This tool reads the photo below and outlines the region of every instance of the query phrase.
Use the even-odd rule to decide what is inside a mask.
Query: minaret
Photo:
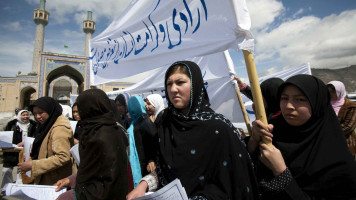
[[[45,6],[46,0],[40,0],[40,8],[34,10],[34,21],[36,24],[36,29],[34,45],[33,55],[32,72],[38,73],[38,67],[40,59],[40,53],[43,52],[44,44],[44,27],[48,24],[49,14],[50,13],[45,10]]]
[[[86,35],[85,40],[85,48],[84,52],[86,57],[89,57],[89,41],[92,37],[92,35],[95,31],[95,23],[92,19],[92,11],[90,10],[88,10],[87,17],[87,19],[83,21],[83,31],[84,31]]]

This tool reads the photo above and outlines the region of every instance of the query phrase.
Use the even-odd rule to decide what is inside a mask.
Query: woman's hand
[[[261,141],[264,139],[267,141],[272,142],[273,134],[271,133],[273,129],[273,125],[272,124],[264,125],[262,121],[258,120],[255,120],[252,124],[252,132],[251,137],[248,143],[248,151],[251,153],[253,153],[256,149]]]
[[[54,186],[58,186],[57,187],[55,190],[55,192],[58,192],[61,188],[66,187],[66,188],[70,187],[70,179],[68,178],[64,178],[60,180],[55,183]]]
[[[79,142],[79,140],[75,138],[74,139],[74,145],[78,144]]]
[[[146,191],[147,191],[148,185],[146,181],[141,181],[137,186],[137,187],[130,192],[126,197],[126,200],[129,200],[137,198],[145,195]]]
[[[155,170],[156,168],[155,162],[151,161],[152,162],[149,162],[147,166],[147,170],[149,173]]]
[[[236,80],[239,88],[240,90],[245,87],[245,83],[238,78],[239,77],[234,76],[234,80]]]
[[[18,172],[21,173],[25,173],[30,170],[31,170],[32,166],[32,160],[31,157],[28,161],[20,163],[18,163]]]
[[[21,142],[17,144],[17,146],[22,147],[24,146],[24,142]]]
[[[268,146],[267,144],[261,143],[260,146],[260,150],[261,152],[260,157],[260,161],[273,172],[274,175],[277,176],[287,169],[285,168],[287,168],[281,153],[280,150],[273,146],[273,147]]]

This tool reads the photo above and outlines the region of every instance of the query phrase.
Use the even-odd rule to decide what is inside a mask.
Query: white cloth
[[[13,178],[12,173],[13,169],[12,167],[8,168],[9,167],[3,167],[2,170],[2,176],[1,191],[6,191],[6,188],[9,183],[13,183]]]
[[[155,114],[155,119],[156,119],[158,114],[163,110],[164,110],[165,106],[164,108],[164,101],[161,95],[157,94],[150,94],[152,95],[148,95],[147,98],[151,104],[152,105],[155,107],[154,116]]]
[[[21,120],[21,114],[24,112],[30,113],[29,112],[28,110],[21,110],[20,112],[19,110],[17,117],[17,121],[16,125],[19,127],[22,132],[22,138],[23,138],[28,135],[28,129],[30,125],[30,121],[26,122],[26,123]],[[23,139],[22,140],[23,142]]]
[[[135,0],[127,7],[125,11],[110,24],[107,29],[89,41],[89,46],[90,74],[91,84],[95,85],[131,76],[182,60],[189,58],[208,55],[230,49],[238,50],[239,49],[253,51],[254,47],[254,40],[252,34],[250,33],[251,21],[248,9],[245,0],[216,0],[194,1],[155,1],[156,3],[146,0]]]

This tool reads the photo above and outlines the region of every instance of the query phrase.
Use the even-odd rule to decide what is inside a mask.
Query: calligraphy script
[[[120,60],[125,59],[136,56],[140,54],[145,54],[152,53],[160,48],[162,48],[170,50],[182,44],[182,35],[189,33],[190,34],[196,33],[201,25],[201,22],[208,21],[208,17],[207,6],[204,0],[192,0],[188,6],[187,0],[182,0],[182,3],[176,3],[175,6],[182,6],[183,10],[177,11],[177,8],[172,8],[170,16],[163,20],[154,20],[161,15],[165,15],[160,12],[167,13],[167,9],[159,9],[160,7],[161,0],[158,0],[154,8],[147,16],[147,18],[137,25],[131,26],[133,30],[123,30],[118,38],[107,38],[105,47],[97,47],[90,50],[92,56],[88,57],[92,62],[92,68],[95,76],[99,69],[104,69],[108,67],[110,63],[119,64]]]

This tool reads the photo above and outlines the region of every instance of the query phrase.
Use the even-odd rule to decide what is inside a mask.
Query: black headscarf
[[[123,126],[124,126],[123,122],[120,116],[120,114],[118,110],[114,100],[110,99],[110,101],[113,113],[116,121],[122,125]]]
[[[39,159],[38,158],[38,156],[42,142],[53,125],[57,119],[62,113],[62,108],[59,103],[56,102],[53,98],[49,97],[42,97],[38,99],[32,104],[31,104],[29,109],[33,114],[33,108],[36,106],[40,108],[46,112],[49,116],[47,120],[42,124],[38,123],[38,127],[36,128],[35,139],[33,143],[32,150],[30,155],[33,160]]]
[[[118,101],[121,105],[125,107],[126,112],[125,114],[121,116],[121,120],[122,122],[121,124],[127,129],[128,129],[132,121],[132,120],[128,115],[128,110],[127,108],[128,100],[125,96],[124,94],[120,94],[115,98],[115,102]]]
[[[280,112],[279,100],[277,96],[278,88],[282,85],[284,81],[282,79],[278,78],[270,78],[262,82],[260,86],[262,95],[266,102],[267,103],[266,114],[269,120],[272,116],[270,115],[276,114],[279,110]]]
[[[289,85],[294,85],[306,96],[310,103],[312,110],[312,116],[306,123],[298,127],[288,125],[281,114],[274,123],[273,138],[273,142],[276,147],[281,150],[287,166],[290,170],[293,176],[303,191],[313,196],[331,199],[347,199],[352,197],[356,197],[356,164],[347,146],[340,124],[330,103],[330,98],[328,90],[326,86],[322,81],[315,77],[310,75],[297,75],[288,79],[281,86],[278,91],[278,97],[280,98],[284,88]]]
[[[190,109],[185,116],[177,110],[170,101],[168,95],[166,82],[168,78],[166,73],[165,81],[166,95],[168,103],[168,107],[164,112],[162,119],[158,119],[157,125],[159,140],[159,151],[160,157],[156,168],[160,178],[160,183],[165,184],[177,178],[179,178],[189,197],[198,196],[203,196],[209,199],[257,199],[257,186],[254,175],[252,163],[246,150],[245,145],[237,131],[230,122],[222,115],[216,113],[211,109],[207,92],[205,88],[201,72],[197,64],[189,61],[180,61],[173,64],[167,71],[172,67],[176,65],[184,65],[188,70],[190,75],[191,85],[191,92]]]
[[[77,121],[76,128],[75,126],[74,138],[78,140],[80,140],[80,136],[82,131],[82,128],[81,121]],[[73,120],[75,120],[73,113],[73,109],[76,105],[77,107],[77,102],[75,102],[72,106],[72,112]]]
[[[83,92],[77,98],[78,107],[83,127],[79,145],[80,163],[77,176],[75,191],[78,199],[124,199],[128,191],[127,166],[127,158],[124,140],[125,135],[122,129],[117,126],[110,101],[106,94],[102,90],[96,89],[91,89]]]

